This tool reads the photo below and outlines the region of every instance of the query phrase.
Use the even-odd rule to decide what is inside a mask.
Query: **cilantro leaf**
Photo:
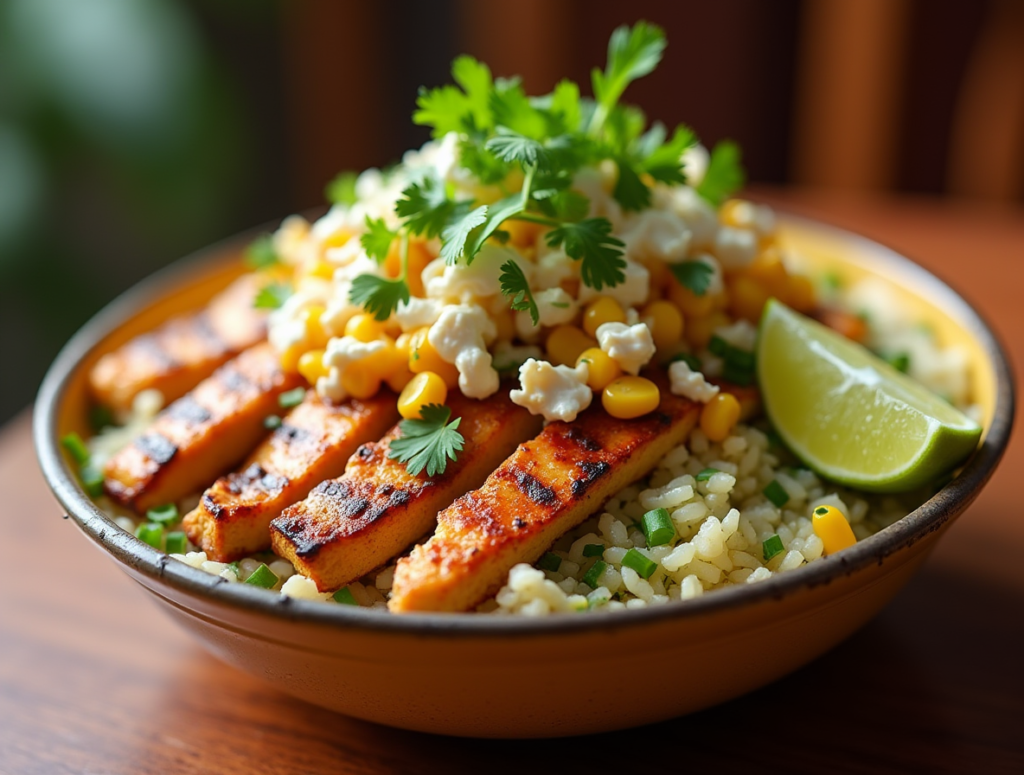
[[[390,279],[370,274],[363,274],[358,276],[353,280],[349,295],[349,299],[353,304],[361,306],[380,321],[386,320],[401,302],[408,302],[410,297],[409,289],[404,279]]]
[[[692,291],[696,296],[703,296],[707,291],[714,273],[713,267],[701,260],[691,260],[678,263],[670,264],[670,269],[680,284]]]
[[[463,254],[468,237],[473,230],[485,222],[488,211],[487,205],[482,205],[459,218],[446,227],[442,233],[442,239],[443,243],[440,251],[440,255],[448,266],[456,264]]]
[[[650,206],[651,200],[650,190],[640,178],[637,170],[628,158],[621,157],[616,160],[619,174],[613,192],[613,196],[626,211],[637,211],[642,210]]]
[[[287,283],[270,283],[259,290],[254,299],[253,306],[258,309],[278,309],[292,295],[293,291],[292,286]]]
[[[490,96],[489,104],[496,124],[530,138],[539,139],[548,134],[549,127],[544,115],[540,110],[533,106],[524,91],[518,78],[513,79],[498,79]]]
[[[432,89],[421,88],[417,100],[418,109],[413,115],[414,124],[432,126],[432,137],[438,139],[449,133],[467,131],[466,119],[473,114],[472,101],[454,85],[447,85]]]
[[[685,177],[682,161],[682,155],[689,148],[696,144],[696,137],[692,130],[684,125],[678,125],[675,130],[672,139],[667,143],[659,143],[644,154],[643,169],[656,180],[671,185],[685,183]]]
[[[504,127],[498,127],[496,136],[486,142],[485,148],[506,162],[517,162],[523,165],[531,165],[536,164],[542,159],[546,159],[546,152],[543,145],[538,141],[520,134]]]
[[[471,263],[483,246],[487,239],[494,235],[505,220],[524,211],[526,207],[529,187],[525,186],[523,191],[500,200],[493,205],[489,207],[484,221],[468,238],[463,252],[466,258],[467,264]]]
[[[499,278],[502,294],[511,297],[510,306],[513,310],[519,311],[528,310],[535,326],[539,325],[539,310],[522,268],[514,260],[507,260],[501,267],[502,273]]]
[[[414,183],[403,190],[402,197],[396,202],[396,212],[400,218],[405,219],[405,224],[413,235],[423,234],[429,238],[439,235],[445,227],[454,209],[455,203],[447,197],[444,187],[433,177],[428,177],[419,183]]]
[[[478,138],[471,136],[460,141],[459,150],[459,161],[461,165],[486,185],[499,183],[507,177],[512,168],[510,164],[500,159],[493,153],[485,148],[482,137]]]
[[[408,472],[415,476],[426,470],[427,476],[432,477],[445,471],[449,459],[454,461],[464,445],[464,437],[458,431],[461,418],[448,423],[451,413],[450,407],[430,403],[421,409],[421,419],[409,419],[401,421],[399,427],[402,435],[391,441],[388,457],[405,464]]]
[[[562,190],[558,191],[549,189],[545,191],[534,191],[534,197],[538,199],[538,206],[545,215],[560,221],[576,222],[582,220],[588,214],[590,202],[587,197],[574,190]]]
[[[346,171],[339,174],[326,186],[325,191],[326,198],[333,204],[350,206],[357,201],[356,188],[357,175],[350,171]]]
[[[493,86],[491,71],[487,65],[467,55],[461,55],[454,60],[452,67],[452,74],[454,79],[464,90],[466,97],[466,108],[471,116],[473,125],[479,129],[489,128],[493,123],[489,102],[490,96]]]
[[[562,80],[556,86],[551,95],[549,109],[552,114],[560,117],[564,125],[564,131],[575,132],[581,127],[581,112],[579,86],[574,82],[567,80]]]
[[[245,263],[250,269],[257,270],[267,269],[279,263],[279,258],[275,249],[272,236],[267,233],[258,237],[246,248],[244,256]]]
[[[609,42],[607,66],[604,72],[595,69],[592,74],[592,83],[595,96],[599,104],[607,109],[617,101],[625,89],[631,82],[652,72],[660,61],[666,45],[665,35],[662,28],[641,20],[632,29],[622,25],[613,32]]]
[[[379,264],[383,263],[387,256],[391,246],[398,233],[389,229],[383,219],[372,219],[366,215],[365,223],[367,230],[360,238],[361,244],[368,256],[375,259]]]
[[[606,218],[590,218],[576,223],[565,223],[551,230],[545,237],[548,245],[555,248],[564,243],[565,252],[574,259],[582,260],[581,277],[585,284],[599,291],[606,285],[612,287],[624,281],[625,260],[622,258],[624,243],[610,235],[612,225]]]
[[[711,153],[709,163],[703,179],[696,189],[697,193],[716,208],[726,199],[743,186],[745,179],[745,174],[740,161],[740,150],[737,144],[731,141],[726,140],[717,143]]]

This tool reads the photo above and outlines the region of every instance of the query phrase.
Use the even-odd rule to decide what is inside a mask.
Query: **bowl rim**
[[[167,289],[186,285],[200,269],[237,260],[224,256],[274,226],[268,224],[219,241],[169,265],[118,296],[87,322],[63,347],[42,382],[33,411],[33,433],[38,462],[53,493],[79,528],[123,566],[179,593],[206,598],[211,602],[276,619],[334,628],[387,634],[441,637],[498,638],[546,636],[610,631],[702,617],[793,595],[803,589],[821,586],[869,567],[939,529],[973,499],[993,473],[1008,444],[1015,410],[1015,386],[1006,352],[987,320],[947,283],[911,259],[880,242],[823,221],[779,211],[779,221],[849,242],[865,266],[885,265],[931,301],[946,308],[981,345],[994,370],[996,395],[991,422],[983,441],[957,475],[928,500],[900,520],[840,553],[751,585],[727,587],[682,603],[611,612],[593,612],[585,616],[554,616],[535,618],[488,616],[459,613],[422,613],[391,615],[375,610],[296,599],[226,580],[177,561],[119,528],[85,494],[61,451],[58,423],[59,409],[79,364],[115,329],[154,300],[166,296]]]

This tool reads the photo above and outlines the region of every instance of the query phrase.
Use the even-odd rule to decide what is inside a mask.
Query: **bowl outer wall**
[[[814,254],[836,257],[859,272],[878,273],[933,300],[922,313],[948,315],[937,323],[941,333],[950,331],[971,348],[978,394],[986,400],[987,438],[958,477],[915,513],[843,553],[751,587],[725,589],[683,605],[611,614],[530,621],[470,616],[383,616],[378,613],[280,598],[242,585],[233,585],[171,560],[112,525],[81,492],[58,445],[61,434],[85,428],[88,368],[98,355],[183,308],[197,307],[240,270],[235,256],[244,239],[230,240],[155,276],[104,310],[66,346],[45,380],[36,409],[36,446],[47,480],[80,528],[167,606],[169,611],[222,657],[306,699],[354,715],[403,727],[455,734],[522,736],[572,733],[629,726],[693,710],[751,690],[805,663],[851,633],[884,605],[922,561],[938,535],[966,506],[991,474],[1006,445],[1013,414],[1013,387],[1006,359],[987,325],[960,297],[926,271],[869,240],[813,222],[787,218],[783,229]],[[630,665],[645,664],[656,653],[673,663],[700,666],[693,670],[659,672],[658,701],[627,716],[601,692],[574,714],[541,700],[547,687],[564,684],[568,676],[616,675],[626,655]],[[780,639],[754,640],[767,632],[780,633]],[[425,674],[432,685],[429,695],[423,693]]]

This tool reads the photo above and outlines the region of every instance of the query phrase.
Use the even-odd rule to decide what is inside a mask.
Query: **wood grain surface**
[[[146,601],[138,588],[65,520],[37,470],[27,412],[0,432],[0,537],[4,593],[0,595],[0,774],[41,773],[261,773],[643,772],[936,773],[1020,773],[1024,771],[1024,524],[1019,483],[1024,467],[1020,416],[1009,452],[988,489],[950,531],[922,571],[882,614],[835,651],[769,687],[711,710],[652,726],[589,738],[539,741],[479,741],[439,737],[384,728],[309,707],[217,662]],[[812,192],[759,192],[773,203],[865,233],[907,253],[961,289],[993,322],[1016,363],[1018,386],[1024,380],[1024,212],[929,201],[841,199]],[[623,661],[621,673],[606,678],[608,698],[627,718],[666,667]],[[537,702],[572,705],[573,686],[555,686]]]

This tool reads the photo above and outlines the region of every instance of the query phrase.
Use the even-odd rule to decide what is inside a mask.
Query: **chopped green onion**
[[[145,513],[148,520],[166,525],[174,524],[180,520],[178,509],[174,503],[172,503],[150,509]]]
[[[91,408],[89,415],[90,425],[95,432],[99,432],[106,428],[114,425],[114,420],[112,412],[107,406],[97,405]]]
[[[723,367],[722,374],[722,379],[735,385],[742,387],[747,387],[754,381],[754,374],[753,370],[738,367],[730,361],[726,361]]]
[[[84,465],[89,462],[90,454],[85,444],[79,435],[72,431],[61,439],[61,443],[78,465]]]
[[[88,495],[95,498],[104,494],[104,476],[102,471],[89,464],[85,464],[80,469],[79,473],[82,484]]]
[[[597,589],[599,585],[599,580],[608,566],[603,560],[597,560],[586,573],[582,579],[583,583],[589,586],[593,589]]]
[[[166,538],[166,552],[169,554],[184,554],[187,547],[187,540],[184,532],[180,531],[168,532]]]
[[[584,557],[602,557],[605,549],[604,545],[600,544],[588,544],[583,547],[582,553]]]
[[[265,429],[274,430],[282,426],[282,419],[276,415],[270,415],[265,417],[263,423]]]
[[[774,427],[769,427],[764,431],[769,443],[770,448],[785,448],[785,444],[781,436]]]
[[[262,564],[243,582],[265,589],[271,589],[278,583],[278,577],[269,568],[266,564]]]
[[[272,236],[267,233],[256,238],[247,248],[245,252],[245,263],[250,269],[257,270],[267,269],[279,263],[279,258],[275,249]]]
[[[886,358],[887,362],[898,371],[904,373],[908,372],[910,364],[910,355],[905,352],[900,352]]]
[[[304,399],[306,395],[306,388],[299,387],[292,390],[286,391],[280,394],[278,398],[279,405],[283,408],[291,408],[301,403]]]
[[[696,482],[706,482],[715,474],[720,472],[719,469],[709,467],[704,469],[696,475]]]
[[[236,576],[240,577],[240,565],[239,561],[233,561],[228,563],[228,567],[232,569]]]
[[[778,480],[774,479],[763,489],[763,493],[776,507],[781,508],[790,500],[789,495]]]
[[[161,548],[164,530],[160,524],[152,523],[142,523],[136,529],[135,536],[147,544],[157,549]]]
[[[840,290],[844,285],[843,279],[837,272],[826,272],[822,278],[822,285],[828,290]]]
[[[642,520],[642,529],[646,539],[648,547],[653,547],[669,543],[675,538],[676,532],[668,510],[664,508],[657,508],[644,514]]]
[[[682,361],[686,363],[692,371],[700,371],[702,367],[701,360],[696,356],[690,353],[678,353],[671,358],[671,362]]]
[[[562,560],[558,555],[551,552],[546,552],[540,559],[537,564],[540,569],[555,572],[559,570]]]
[[[636,549],[634,548],[628,551],[623,558],[621,563],[623,567],[629,567],[638,573],[642,578],[647,579],[652,575],[657,568],[657,564]]]
[[[763,542],[762,548],[764,561],[767,562],[779,554],[785,551],[780,535],[774,534]]]
[[[345,605],[353,605],[357,606],[359,605],[350,589],[346,586],[335,592],[332,597],[337,603]]]
[[[829,513],[828,507],[824,506],[819,506],[814,510],[814,514],[819,516],[823,516]]]
[[[725,357],[731,346],[725,339],[717,335],[713,335],[708,344],[708,350],[713,354],[720,357]]]

